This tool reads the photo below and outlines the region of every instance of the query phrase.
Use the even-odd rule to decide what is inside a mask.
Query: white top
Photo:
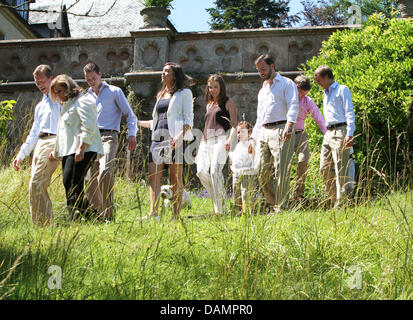
[[[43,95],[43,99],[36,105],[33,124],[29,134],[26,139],[25,143],[21,147],[19,153],[17,157],[22,160],[32,152],[36,145],[38,141],[38,137],[40,132],[46,133],[57,134],[58,123],[60,115],[61,107],[58,103],[53,103],[47,95]]]
[[[254,175],[258,173],[258,170],[256,169],[254,156],[248,152],[248,140],[243,142],[238,142],[233,152],[229,152],[229,156],[231,160],[231,170],[234,176],[249,175]]]
[[[263,125],[264,124],[285,120],[292,123],[295,123],[299,112],[298,88],[292,80],[282,76],[278,72],[271,86],[265,80],[258,96],[257,119],[251,136],[256,142]]]
[[[193,125],[193,96],[191,90],[187,88],[175,92],[171,98],[167,112],[167,119],[170,136],[172,138],[176,137],[183,129],[184,125],[189,125],[192,129]],[[154,126],[156,125],[158,118],[158,114],[156,111],[156,105],[159,101],[158,99],[153,110],[153,120],[151,120],[152,140],[156,139],[155,134]],[[193,140],[193,134],[189,129],[184,136],[184,140],[189,141]]]
[[[324,90],[323,111],[326,122],[327,127],[330,125],[343,122],[347,123],[347,136],[353,137],[355,128],[355,115],[352,101],[352,97],[350,91],[348,87],[344,85],[340,85],[335,81],[329,88],[328,90]]]
[[[104,154],[103,147],[97,121],[97,112],[95,102],[89,95],[79,95],[77,98],[70,99],[62,104],[62,110],[60,118],[54,153],[55,157],[61,158],[68,155],[75,154],[78,146],[83,143],[89,144],[88,145],[84,152],[97,152],[98,156]]]
[[[137,118],[130,106],[121,88],[107,84],[104,80],[97,96],[90,87],[86,94],[89,95],[95,99],[98,115],[98,123],[99,129],[112,130],[119,132],[120,130],[121,117],[125,115],[129,134],[129,136],[136,136],[137,126]]]

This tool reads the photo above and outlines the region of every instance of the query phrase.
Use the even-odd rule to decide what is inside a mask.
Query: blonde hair
[[[70,99],[71,98],[77,97],[79,94],[83,92],[82,88],[69,76],[65,74],[61,74],[54,78],[51,83],[50,88],[50,97],[53,102],[57,102],[57,98],[54,89],[57,85],[65,89],[65,96]]]

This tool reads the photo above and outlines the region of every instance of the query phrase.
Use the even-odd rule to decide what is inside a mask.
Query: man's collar
[[[329,89],[334,89],[338,86],[338,82],[334,81],[330,86],[329,88],[324,90],[324,91],[327,95],[331,90]]]
[[[279,72],[276,72],[276,74],[273,79],[272,82],[271,86],[274,85],[275,82],[281,81],[282,77]],[[264,86],[270,86],[270,83],[269,85],[268,80],[264,81],[263,87]]]
[[[108,84],[106,83],[107,82],[102,80],[101,85],[99,89],[99,93],[105,86],[108,86]],[[93,90],[91,86],[88,90],[88,92],[92,92]]]

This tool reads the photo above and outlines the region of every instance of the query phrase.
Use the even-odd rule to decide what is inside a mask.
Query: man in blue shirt
[[[345,187],[349,163],[350,149],[353,145],[353,139],[355,128],[355,115],[350,91],[348,87],[337,83],[334,79],[333,71],[327,66],[319,66],[314,73],[314,80],[320,87],[324,89],[323,110],[324,116],[326,121],[327,131],[324,136],[321,153],[320,168],[327,191],[331,199],[331,205],[337,207],[341,204],[346,192]]]
[[[137,118],[130,106],[122,90],[115,86],[107,84],[102,78],[102,74],[98,66],[95,63],[91,62],[84,67],[84,76],[90,87],[86,94],[91,96],[96,100],[96,104],[98,115],[98,124],[104,149],[104,156],[93,164],[87,175],[86,181],[89,185],[86,192],[88,200],[95,208],[99,208],[98,204],[103,203],[103,213],[99,213],[103,219],[112,219],[113,213],[113,200],[114,175],[116,166],[116,154],[118,147],[118,135],[120,131],[120,126],[121,118],[125,115],[129,134],[126,145],[130,151],[136,148],[136,144]]]
[[[40,65],[34,70],[33,74],[36,86],[43,93],[43,99],[36,105],[33,123],[31,130],[13,163],[13,168],[18,171],[23,160],[34,150],[32,162],[31,177],[29,185],[29,201],[31,214],[33,223],[40,226],[44,226],[50,223],[52,218],[52,203],[48,194],[47,189],[50,184],[51,178],[59,163],[56,159],[51,156],[55,146],[56,137],[61,106],[57,103],[53,103],[50,99],[49,94],[50,85],[53,79],[52,70],[50,66],[46,65]]]

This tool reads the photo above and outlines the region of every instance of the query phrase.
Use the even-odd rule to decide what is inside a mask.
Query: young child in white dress
[[[248,212],[250,208],[253,208],[253,202],[258,190],[257,175],[258,171],[255,164],[255,154],[250,154],[248,151],[248,144],[250,136],[252,132],[252,125],[246,121],[238,122],[237,131],[238,143],[233,151],[228,154],[231,160],[231,168],[233,180],[233,193],[235,208],[243,212]]]

